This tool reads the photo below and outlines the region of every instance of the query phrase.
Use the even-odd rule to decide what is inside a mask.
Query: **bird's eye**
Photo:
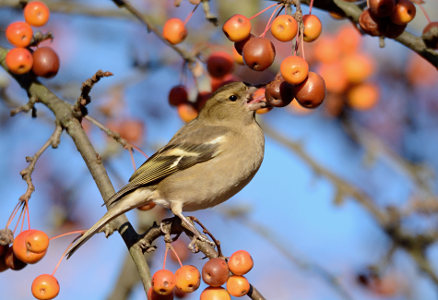
[[[236,101],[238,97],[237,96],[233,94],[234,95],[229,96],[229,100],[234,101]]]

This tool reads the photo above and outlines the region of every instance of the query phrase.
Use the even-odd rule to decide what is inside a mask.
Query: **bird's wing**
[[[140,166],[131,177],[128,184],[106,201],[106,203],[113,204],[125,195],[141,186],[145,186],[155,184],[171,174],[190,167],[194,165],[211,159],[218,155],[221,151],[221,144],[225,141],[225,137],[228,130],[220,126],[213,126],[205,127],[198,129],[194,128],[185,132],[180,130],[168,144],[160,149]]]

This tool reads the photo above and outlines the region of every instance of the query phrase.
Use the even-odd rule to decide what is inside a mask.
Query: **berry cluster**
[[[250,68],[256,71],[263,71],[272,65],[275,59],[276,51],[274,45],[271,40],[265,37],[266,32],[270,29],[272,36],[279,41],[284,42],[289,42],[295,39],[295,53],[283,59],[280,66],[280,72],[273,81],[268,84],[265,89],[265,96],[267,103],[274,107],[282,107],[287,105],[295,98],[301,106],[308,108],[315,108],[321,104],[325,96],[325,84],[323,79],[319,74],[309,71],[309,67],[308,63],[304,57],[302,42],[312,42],[318,38],[321,33],[322,27],[320,20],[317,16],[310,14],[302,16],[300,12],[295,13],[293,16],[288,14],[278,15],[271,21],[276,11],[280,7],[284,8],[280,4],[273,13],[267,24],[264,32],[259,36],[251,35],[251,19],[239,14],[234,15],[224,23],[222,29],[229,40],[233,42],[236,53],[242,56],[241,60]],[[297,55],[297,50],[301,46],[301,56]]]
[[[21,270],[28,264],[34,264],[41,260],[46,254],[49,244],[50,239],[45,232],[39,230],[29,229],[30,230],[25,230],[18,234],[11,245],[0,245],[0,272],[4,271],[8,269],[15,270]],[[34,297],[38,299],[53,299],[59,294],[59,285],[56,279],[53,275],[43,274],[35,278],[32,284],[31,290]]]
[[[9,25],[6,30],[6,37],[11,44],[16,47],[8,52],[5,59],[6,64],[10,72],[18,75],[27,73],[32,70],[35,75],[43,77],[50,78],[56,75],[59,69],[59,57],[53,49],[49,47],[41,47],[37,48],[33,51],[30,47],[34,47],[33,31],[31,26],[38,27],[45,25],[49,19],[50,13],[49,9],[43,2],[37,1],[31,1],[24,8],[24,14],[25,22],[21,21],[14,22]]]
[[[222,258],[213,258],[206,262],[202,269],[202,280],[209,285],[201,294],[200,299],[203,300],[213,299],[224,300],[231,299],[230,296],[240,297],[246,295],[250,289],[250,285],[247,279],[243,276],[253,268],[253,261],[249,253],[243,250],[239,250],[232,254],[228,261]],[[148,299],[163,300],[168,300],[173,299],[174,295],[181,297],[188,293],[192,293],[199,288],[201,281],[201,274],[195,266],[189,265],[182,265],[180,261],[181,267],[174,273],[164,268],[155,272],[152,278],[152,285],[148,293]],[[221,286],[226,284],[226,290]]]

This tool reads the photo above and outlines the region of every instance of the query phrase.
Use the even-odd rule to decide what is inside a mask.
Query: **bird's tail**
[[[136,207],[137,205],[133,206],[129,205],[124,201],[118,202],[112,207],[89,229],[81,236],[76,240],[69,250],[66,255],[67,259],[71,257],[75,251],[87,241],[96,233],[100,231],[105,225],[115,218],[124,213]]]

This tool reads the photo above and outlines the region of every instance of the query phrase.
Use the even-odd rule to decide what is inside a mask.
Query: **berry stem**
[[[247,19],[251,20],[256,17],[268,10],[276,5],[279,5],[279,3],[274,3],[276,4],[273,4],[260,11],[251,17]]]
[[[24,211],[21,222],[20,232],[24,231],[23,230],[26,217],[27,209],[26,211],[26,206],[23,206],[23,211]]]
[[[82,234],[87,230],[77,230],[75,231],[67,232],[50,238],[49,240],[51,241],[56,239],[59,238],[70,235],[75,234]]]
[[[19,207],[21,203],[22,202],[18,202],[14,208],[9,218],[5,227],[8,228],[12,222],[18,212]]]
[[[423,14],[428,22],[429,23],[431,23],[431,20],[427,12],[423,6],[422,4],[418,3],[417,4],[420,8]]]
[[[136,168],[137,170],[135,162],[133,155],[133,152],[131,147],[128,148],[128,150],[130,155],[131,161],[135,172]]]
[[[23,213],[24,211],[24,207],[22,207],[21,211],[17,220],[17,222],[13,231],[13,232],[15,236],[16,229],[17,231],[18,225],[19,225],[22,218]]]
[[[30,221],[30,217],[29,206],[28,200],[25,200],[25,205],[27,213],[28,229],[31,229]]]
[[[314,0],[310,0],[309,9],[309,16],[311,14]]]
[[[133,144],[130,144],[131,147],[138,151],[144,156],[147,158],[149,158],[149,155],[148,155],[144,152],[137,146]]]
[[[163,263],[163,268],[161,269],[165,269],[166,262],[169,248],[170,247],[166,245],[166,249],[165,251]]]
[[[181,261],[177,253],[172,245],[170,245],[170,248],[173,252],[177,259],[180,266],[181,267],[183,266]]]
[[[277,6],[272,13],[267,23],[264,31],[259,37],[264,37],[266,33],[267,33],[271,26],[271,22],[276,12],[281,6]]]
[[[193,15],[197,8],[198,8],[199,4],[197,4],[189,14],[184,21],[184,25],[188,24],[187,23]]]

